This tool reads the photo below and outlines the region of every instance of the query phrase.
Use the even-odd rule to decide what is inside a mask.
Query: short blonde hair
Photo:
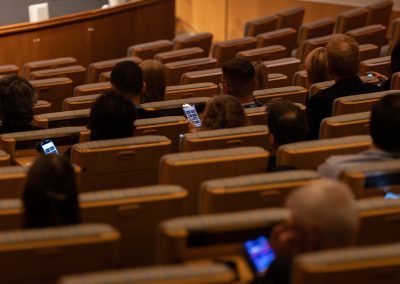
[[[163,101],[166,87],[165,68],[161,62],[157,60],[145,60],[140,64],[143,74],[143,80],[146,84],[145,91],[141,98],[141,103],[144,103],[158,101]]]
[[[326,52],[324,47],[318,47],[310,52],[307,56],[305,62],[305,67],[310,85],[321,82],[327,81],[331,79],[329,73],[327,61],[326,56]]]

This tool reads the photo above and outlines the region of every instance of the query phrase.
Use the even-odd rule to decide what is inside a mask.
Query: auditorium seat
[[[368,10],[368,16],[367,25],[372,25],[379,24],[384,26],[387,27],[389,26],[389,22],[392,14],[393,2],[392,0],[378,0],[366,6]]]
[[[288,76],[284,74],[278,73],[271,73],[273,74],[268,74],[268,78],[267,87],[270,88],[277,88],[284,87],[290,85],[290,82]]]
[[[358,209],[361,223],[359,236],[357,242],[359,246],[369,245],[386,244],[400,241],[400,228],[399,224],[400,208],[400,200],[386,199],[379,197],[374,198],[367,198],[359,200],[357,202]]]
[[[96,270],[101,270],[115,268],[117,264],[117,250],[120,237],[120,233],[110,226],[105,224],[86,224],[82,225],[73,225],[61,227],[34,229],[28,229],[16,231],[5,231],[0,234],[0,263],[2,268],[2,281],[9,284],[26,283],[41,283],[46,284],[55,283],[58,278],[64,274],[79,273]]]
[[[144,284],[148,283],[157,284],[166,284],[164,283],[177,284],[181,283],[190,284],[208,283],[217,284],[226,284],[236,282],[237,278],[236,274],[229,265],[221,263],[212,262],[208,263],[201,263],[188,265],[186,264],[175,265],[155,266],[140,268],[102,272],[101,272],[64,276],[57,284],[133,284]]]
[[[176,36],[174,40],[173,39],[174,49],[180,49],[193,47],[197,47],[201,48],[205,51],[204,52],[203,56],[207,56],[209,55],[213,37],[213,34],[208,32],[204,32],[200,33],[190,34],[184,35],[180,35]]]
[[[400,72],[397,72],[392,75],[391,84],[391,89],[394,90],[400,90]]]
[[[220,68],[213,68],[215,69],[210,69],[198,71],[193,71],[185,73],[182,75],[181,82],[182,85],[189,84],[200,83],[209,82],[214,83],[218,85],[222,82],[222,69]]]
[[[39,100],[45,100],[51,103],[50,112],[56,112],[62,110],[62,104],[64,99],[72,96],[73,90],[73,84],[72,80],[66,77],[59,78],[52,78],[35,80],[29,81],[35,89]]]
[[[180,85],[182,75],[187,72],[194,71],[210,69],[217,67],[217,60],[213,58],[209,57],[203,57],[205,58],[200,58],[180,61],[168,63],[164,65],[166,72],[166,81],[168,86]]]
[[[356,283],[371,284],[375,283],[396,284],[400,276],[400,244],[387,244],[379,246],[352,248],[344,248],[325,251],[302,254],[295,258],[293,265],[292,284],[319,284]]]
[[[172,116],[181,116],[185,114],[182,109],[182,105],[187,104],[194,105],[198,113],[201,113],[204,109],[206,104],[210,97],[195,97],[193,98],[182,99],[154,102],[141,104],[140,107],[146,112],[145,116],[148,117]]]
[[[10,155],[5,152],[1,150],[0,151],[0,167],[5,166],[9,166],[10,164]]]
[[[287,55],[285,56],[291,56],[292,49],[293,50],[296,46],[297,34],[296,30],[295,30],[291,28],[286,28],[282,29],[279,29],[275,31],[268,32],[260,34],[256,37],[257,39],[257,47],[265,47],[275,45],[281,45],[287,48]]]
[[[156,185],[154,186],[120,189],[103,191],[98,191],[90,193],[83,193],[79,194],[81,213],[83,222],[88,223],[105,223],[109,224],[115,228],[121,233],[120,252],[120,264],[124,267],[141,266],[154,264],[155,257],[154,246],[158,224],[165,220],[183,215],[184,213],[187,195],[186,191],[181,187],[173,185],[166,185],[164,186]]]
[[[334,24],[335,24],[333,20],[329,18],[322,18],[324,19],[319,19],[315,21],[305,24],[302,25],[299,30],[299,36],[298,34],[297,44],[300,46],[302,42],[309,39],[321,37],[329,35],[333,33],[334,28]]]
[[[389,39],[389,43],[387,55],[391,55],[393,49],[400,38],[400,17],[393,20],[393,21],[390,27]]]
[[[307,169],[314,170],[329,157],[333,155],[354,154],[370,148],[371,144],[371,139],[369,135],[360,135],[356,136],[352,136],[337,138],[292,143],[283,145],[279,147],[277,155],[277,166],[289,166],[298,169]]]
[[[8,196],[7,199],[0,198],[0,231],[13,230],[19,229],[23,223],[23,218],[22,216],[23,212],[21,196],[22,196],[22,189],[21,191],[21,195],[16,198],[12,199],[11,200]]]
[[[360,74],[362,75],[366,75],[366,73],[370,71],[374,71],[380,73],[389,77],[393,74],[390,67],[391,63],[391,58],[390,56],[386,56],[384,57],[374,58],[372,59],[361,61],[360,66]]]
[[[165,117],[142,119],[135,120],[135,129],[134,136],[153,135],[160,135],[168,137],[171,141],[172,145],[172,152],[179,152],[180,139],[179,135],[189,132],[188,122],[184,116],[165,116]]]
[[[316,48],[321,47],[325,47],[329,40],[330,40],[336,36],[331,34],[332,35],[320,36],[322,37],[313,38],[303,41],[296,51],[296,57],[301,60],[302,63],[305,64],[305,60],[307,56],[310,52]]]
[[[88,84],[80,85],[74,88],[73,95],[74,96],[83,96],[97,94],[101,94],[107,91],[111,91],[112,87],[112,85],[108,82],[101,82],[99,83],[92,83]]]
[[[76,144],[72,147],[71,162],[81,167],[82,171],[78,187],[81,192],[108,189],[154,184],[157,179],[159,161],[162,156],[171,152],[171,141],[167,138],[163,136],[155,136],[146,136],[117,139],[103,140]]]
[[[99,78],[99,82],[110,82],[111,72],[112,71],[110,71],[106,72],[100,73]]]
[[[196,83],[194,84],[171,86],[166,87],[164,98],[166,100],[172,100],[189,98],[200,97],[211,97],[219,93],[219,88],[217,84],[211,83]]]
[[[235,58],[236,54],[241,51],[252,49],[256,48],[257,44],[257,40],[251,36],[242,38],[215,43],[212,50],[212,57],[217,59],[217,63],[219,67],[225,62],[231,59]]]
[[[370,112],[363,112],[359,113],[356,113],[341,115],[325,118],[321,121],[320,130],[320,139],[325,139],[343,137],[353,135],[365,135],[369,134],[369,130]]]
[[[140,58],[144,60],[149,59],[153,59],[155,55],[155,54],[166,51],[169,51],[173,49],[173,43],[169,40],[158,40],[156,41],[155,41],[144,43],[133,45],[128,48],[127,55],[128,57],[135,56]]]
[[[228,178],[218,179],[206,181],[201,184],[200,211],[201,214],[211,214],[236,211],[241,211],[266,208],[283,207],[286,196],[293,190],[301,186],[305,185],[312,180],[320,178],[316,172],[301,170],[293,170],[293,171],[270,173],[265,173]]]
[[[288,220],[289,216],[289,211],[280,208],[278,209],[263,209],[239,212],[235,212],[185,217],[177,218],[165,221],[160,224],[156,248],[156,256],[157,263],[176,263],[198,259],[210,258],[213,259],[221,257],[225,255],[239,254],[243,254],[243,242],[250,239],[254,239],[262,235],[268,235],[272,227],[277,224]]]
[[[264,47],[252,49],[244,51],[238,52],[236,56],[236,57],[246,59],[253,62],[260,61],[264,61],[269,60],[278,59],[286,57],[287,51],[285,47],[281,45],[274,45],[272,46]]]
[[[34,105],[33,108],[34,115],[36,115],[50,112],[51,110],[51,103],[47,101],[41,100],[37,100]]]
[[[380,55],[380,47],[376,46],[378,45],[370,44],[360,44],[359,46],[360,60],[362,61],[379,57]]]
[[[125,61],[131,61],[139,65],[142,61],[142,59],[138,57],[133,56],[131,57],[126,57],[102,61],[91,63],[88,67],[87,83],[94,83],[99,82],[99,75],[104,72],[112,71],[112,70],[116,64]]]
[[[92,95],[88,95],[75,97],[67,98],[63,101],[63,105],[62,110],[64,111],[68,111],[84,109],[90,108],[101,94],[96,94]]]
[[[0,199],[22,198],[22,194],[24,189],[28,170],[28,168],[24,166],[2,166],[0,169]]]
[[[191,48],[187,48],[169,51],[158,53],[155,55],[154,59],[158,60],[164,64],[172,62],[187,60],[192,59],[201,58],[206,56],[204,51],[202,48],[198,47],[189,47]]]
[[[77,60],[75,58],[71,57],[59,57],[61,58],[56,58],[52,59],[35,61],[25,63],[22,70],[23,76],[27,79],[31,79],[31,73],[35,71],[46,69],[52,69],[57,68],[74,65],[77,64]]]
[[[338,33],[346,33],[347,31],[362,27],[367,25],[368,15],[368,10],[363,7],[359,7],[343,12],[337,16],[335,27],[335,32]]]
[[[302,71],[297,71],[293,76],[292,82],[293,86],[300,86],[306,89],[308,89],[310,88],[307,71],[305,70],[300,70]]]
[[[305,10],[303,7],[293,7],[288,9],[280,11],[277,13],[278,21],[277,29],[290,28],[292,28],[298,31],[303,21]]]
[[[245,27],[244,36],[250,36],[255,37],[260,34],[262,33],[274,31],[277,29],[278,23],[279,18],[275,15],[270,15],[248,21],[245,23]]]
[[[15,65],[9,64],[11,65],[0,65],[0,75],[18,75],[19,71],[19,67]]]
[[[330,87],[335,84],[335,81],[331,80],[332,81],[326,81],[313,84],[310,88],[310,96],[312,96],[319,92],[320,91]],[[368,76],[360,76],[360,79],[365,83],[367,83],[376,85],[380,82],[379,81],[377,78]]]
[[[221,129],[201,131],[193,133],[188,133],[183,135],[181,152],[187,152],[204,150],[221,149],[243,146],[258,146],[267,149],[269,148],[268,141],[268,136],[269,134],[268,127],[264,125],[257,125],[240,127]]]
[[[35,115],[33,119],[32,124],[41,128],[55,128],[71,126],[88,126],[89,124],[90,109],[83,109],[81,110],[66,111],[47,113],[48,114]]]
[[[268,156],[268,152],[260,147],[239,147],[234,149],[212,150],[170,154],[163,156],[160,162],[159,181],[160,184],[178,184],[188,190],[188,202],[187,213],[194,214],[198,213],[199,193],[199,187],[202,182],[209,179],[263,172],[266,170]]]
[[[86,76],[86,68],[80,65],[72,65],[74,66],[70,66],[50,69],[45,69],[31,72],[30,75],[30,79],[33,80],[46,79],[50,78],[67,77],[71,79],[73,83],[73,87],[79,86],[80,85],[85,84]]]
[[[260,106],[262,107],[246,108],[244,109],[246,116],[249,121],[251,125],[265,125],[266,123],[266,107],[264,106]]]
[[[374,196],[383,196],[388,191],[400,193],[400,162],[397,160],[387,161],[376,161],[372,163],[359,164],[359,165],[346,169],[341,175],[341,180],[348,184],[352,189],[357,198],[362,198]]]
[[[308,90],[302,87],[298,86],[289,86],[285,87],[277,88],[272,88],[261,90],[257,90],[253,92],[254,97],[261,103],[265,105],[266,104],[270,103],[275,100],[286,100],[305,105],[307,104]]]
[[[301,62],[299,59],[292,57],[287,57],[285,58],[277,59],[275,60],[263,61],[263,64],[267,67],[268,73],[268,74],[275,73],[280,73],[285,75],[288,76],[289,80],[291,80],[293,76],[293,74],[299,70],[299,67]]]
[[[346,35],[348,35],[352,37],[360,44],[374,44],[380,47],[384,46],[387,42],[386,37],[386,27],[382,25],[370,25],[363,27],[359,28],[350,30],[346,32]]]
[[[332,115],[336,115],[356,113],[370,111],[375,103],[384,96],[388,94],[399,94],[400,91],[384,91],[380,92],[366,94],[363,94],[343,97],[335,99],[332,106]]]

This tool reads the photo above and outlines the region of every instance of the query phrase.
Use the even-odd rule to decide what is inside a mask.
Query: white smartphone
[[[53,141],[49,139],[47,139],[40,142],[40,148],[43,153],[47,155],[50,154],[58,154],[58,151]]]
[[[195,125],[196,128],[201,127],[201,121],[196,110],[194,106],[188,104],[184,104],[182,107],[186,117],[187,117],[187,119]]]

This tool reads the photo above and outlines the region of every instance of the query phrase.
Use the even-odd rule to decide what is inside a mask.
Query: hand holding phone
[[[260,277],[265,273],[275,259],[275,255],[269,243],[267,238],[265,236],[261,236],[253,240],[249,240],[244,243],[244,246],[247,258],[252,269],[256,276]]]
[[[196,110],[194,106],[188,104],[184,104],[182,107],[186,117],[187,117],[187,119],[195,125],[196,128],[201,127],[201,121]]]

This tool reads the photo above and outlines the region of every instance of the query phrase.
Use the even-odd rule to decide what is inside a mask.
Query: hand
[[[388,78],[388,77],[384,75],[374,71],[369,71],[368,73],[373,75],[373,77],[377,78],[379,81],[380,86],[382,84],[389,79]]]
[[[299,251],[301,247],[302,237],[298,230],[295,229],[293,225],[289,224],[279,224],[273,228],[269,241],[272,248],[275,254],[279,258],[290,259],[296,255]]]

